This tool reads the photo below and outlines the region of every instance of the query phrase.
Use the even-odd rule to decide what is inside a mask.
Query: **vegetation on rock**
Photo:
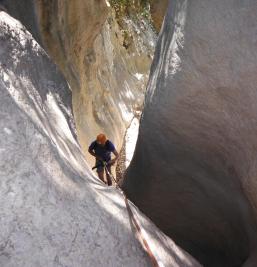
[[[110,4],[114,9],[118,17],[121,17],[125,15],[125,16],[131,14],[137,14],[142,16],[150,20],[150,7],[149,0],[109,0]]]

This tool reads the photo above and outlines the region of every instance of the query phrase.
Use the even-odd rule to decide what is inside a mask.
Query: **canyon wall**
[[[158,32],[162,29],[161,28],[168,6],[169,0],[155,1],[157,0],[150,0],[150,11],[152,19],[155,28]]]
[[[9,13],[18,19],[24,24],[37,40],[46,49],[65,76],[72,90],[73,100],[73,109],[80,143],[85,152],[89,144],[99,132],[105,132],[115,143],[119,149],[123,141],[124,132],[130,123],[135,113],[142,110],[145,90],[156,41],[156,36],[149,20],[140,14],[140,1],[135,1],[135,6],[126,13],[118,14],[108,5],[108,1],[83,1],[79,0],[71,1],[43,0],[36,1],[30,0],[23,0],[18,2],[14,0],[2,0],[1,3]],[[159,29],[164,15],[167,2],[150,1],[150,9],[155,25]],[[87,160],[93,165],[93,159],[85,153]]]
[[[84,1],[80,0],[70,1],[44,0],[35,1],[29,0],[16,1],[12,0],[2,0],[1,3],[9,13],[24,23],[41,45],[43,45],[65,76],[72,90],[73,102],[73,109],[80,143],[84,151],[87,151],[88,146],[99,132],[105,132],[110,139],[114,141],[117,147],[121,148],[124,134],[135,113],[142,110],[145,90],[156,41],[156,37],[149,20],[137,13],[135,8],[132,14],[117,15],[106,1]],[[87,160],[93,164],[92,158],[85,153]]]
[[[88,146],[99,132],[105,132],[110,139],[120,148],[122,144],[124,134],[136,111],[141,111],[144,98],[145,89],[152,60],[156,37],[148,21],[142,17],[132,16],[120,17],[103,1],[77,1],[40,1],[37,10],[43,43],[56,63],[60,66],[72,89],[73,101],[73,109],[80,142],[83,149],[87,151]],[[91,161],[91,156],[86,159]]]
[[[0,11],[0,147],[0,266],[8,267],[19,266],[55,267],[59,266],[94,267],[102,266],[117,267],[123,266],[134,267],[151,266],[150,260],[135,237],[134,230],[131,226],[123,195],[113,187],[107,187],[94,175],[85,160],[80,147],[76,140],[76,134],[71,104],[71,91],[63,76],[56,66],[24,26],[4,12]],[[131,209],[147,239],[156,258],[161,266],[168,266],[199,267],[200,265],[185,252],[178,247],[136,208],[132,203],[127,202]]]
[[[257,233],[256,229],[257,207],[256,157],[257,107],[256,75],[257,63],[256,37],[257,25],[257,8],[256,1],[215,0],[211,1],[199,0],[194,1],[180,0],[171,0],[167,16],[159,38],[151,71],[145,106],[141,122],[136,150],[131,166],[128,171],[123,187],[129,196],[161,229],[206,266],[218,267],[253,266],[257,265],[256,252]]]

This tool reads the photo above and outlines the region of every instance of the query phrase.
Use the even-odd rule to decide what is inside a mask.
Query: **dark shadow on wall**
[[[37,19],[37,15],[36,13],[34,0],[0,0],[0,5],[4,7],[9,14],[13,17],[22,22],[22,23],[38,42],[42,45],[42,41],[40,37]]]
[[[135,154],[132,165],[128,171],[123,186],[132,201],[154,221],[159,227],[182,247],[196,257],[204,266],[213,267],[229,267],[242,266],[246,259],[253,254],[256,244],[256,222],[251,204],[246,193],[242,189],[249,177],[257,174],[247,172],[256,166],[256,153],[254,149],[256,145],[256,129],[253,128],[256,114],[255,106],[256,90],[254,89],[247,94],[249,88],[241,81],[242,91],[232,87],[231,93],[227,88],[204,87],[199,89],[196,82],[195,88],[190,86],[193,79],[188,80],[187,75],[194,72],[192,65],[183,64],[181,72],[176,77],[168,74],[174,70],[167,62],[172,59],[169,54],[171,45],[178,40],[174,38],[175,28],[182,23],[171,23],[176,14],[175,9],[175,3],[181,3],[184,1],[173,1],[173,6],[170,10],[158,43],[154,61],[152,65],[150,84],[148,88],[148,95],[141,123],[139,137]],[[216,3],[221,5],[222,1],[188,1],[195,9],[199,3]],[[187,62],[191,62],[186,56],[192,55],[186,50],[182,50],[178,55]],[[189,95],[186,88],[197,91],[200,95]],[[191,33],[190,19],[186,25]],[[215,17],[214,12],[210,9],[208,13]],[[205,51],[200,48],[199,57]],[[250,117],[247,112],[243,115],[243,111],[248,109]],[[236,1],[223,1],[227,4]],[[253,19],[249,25],[254,25]],[[185,98],[188,102],[182,103]],[[207,21],[212,19],[207,16]],[[254,67],[250,70],[254,73]],[[242,122],[245,126],[239,126]]]

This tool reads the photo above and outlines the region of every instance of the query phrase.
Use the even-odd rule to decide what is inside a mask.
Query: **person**
[[[96,160],[95,166],[97,167],[97,173],[99,178],[105,183],[106,183],[104,179],[104,173],[105,171],[108,186],[112,186],[112,180],[108,172],[111,174],[111,166],[115,163],[118,158],[119,155],[115,147],[111,141],[106,138],[105,134],[98,134],[95,141],[93,141],[89,147],[88,152],[97,159]],[[111,159],[111,152],[115,155],[115,159]],[[104,163],[107,163],[106,167],[108,171],[107,173],[104,166]]]

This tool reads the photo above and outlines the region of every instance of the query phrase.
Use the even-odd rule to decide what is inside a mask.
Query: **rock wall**
[[[145,21],[137,21],[127,18],[124,22],[122,32],[114,17],[109,17],[103,26],[99,36],[95,39],[93,47],[84,64],[88,66],[87,72],[83,79],[85,87],[78,95],[73,95],[73,102],[74,112],[77,117],[76,122],[80,131],[80,139],[82,147],[86,147],[88,143],[95,135],[98,131],[105,131],[107,135],[113,139],[119,149],[122,144],[125,131],[136,112],[142,110],[145,90],[149,72],[150,65],[152,61],[152,55],[155,44],[155,36]]]
[[[141,122],[135,155],[123,186],[129,196],[161,229],[206,266],[220,267],[237,266],[253,266],[257,265],[256,254],[256,245],[257,185],[255,177],[257,172],[256,139],[257,102],[256,79],[257,59],[256,40],[257,22],[256,18],[257,8],[256,1],[215,0],[211,1],[199,0],[194,1],[180,0],[172,0],[170,4],[167,17],[159,39],[151,72],[144,112]]]
[[[34,0],[18,0],[20,1],[12,0],[0,0],[0,10],[3,10],[7,12],[12,16],[17,19],[21,21],[38,42],[42,44],[41,36],[38,23],[38,18],[36,12],[36,1]]]
[[[161,29],[162,24],[168,7],[169,0],[164,0],[160,1],[156,0],[150,0],[150,11],[153,22],[156,30],[159,32]]]
[[[135,13],[122,17],[118,17],[108,4],[108,1],[87,1],[77,0],[71,1],[41,0],[37,1],[29,0],[22,0],[18,2],[14,0],[2,0],[1,2],[8,12],[24,23],[34,36],[46,49],[65,76],[72,90],[73,102],[73,108],[79,139],[88,161],[93,164],[92,157],[88,156],[87,147],[99,132],[105,132],[119,149],[123,141],[123,136],[133,117],[135,112],[142,109],[145,90],[156,41],[156,36],[148,20]]]
[[[120,149],[125,131],[131,121],[136,110],[141,110],[144,98],[145,87],[148,76],[155,43],[155,35],[147,21],[136,18],[118,18],[122,25],[117,23],[116,15],[112,9],[108,8],[105,1],[77,1],[39,1],[38,10],[41,33],[44,45],[62,70],[72,88],[73,96],[73,109],[78,132],[78,136],[83,149],[87,151],[88,146],[98,132],[104,132]],[[86,159],[91,160],[91,156]]]
[[[44,51],[20,23],[4,12],[0,12],[0,147],[0,266],[6,267],[21,266],[54,267],[59,266],[96,267],[104,266],[117,267],[124,266],[139,267],[150,266],[149,259],[136,239],[130,227],[130,223],[123,197],[119,191],[112,188],[105,187],[92,173],[75,138],[75,132],[71,107],[71,92],[64,78]],[[162,266],[198,266],[200,265],[162,233],[130,203],[129,204],[139,222],[145,225],[144,230],[153,248],[153,252]]]

